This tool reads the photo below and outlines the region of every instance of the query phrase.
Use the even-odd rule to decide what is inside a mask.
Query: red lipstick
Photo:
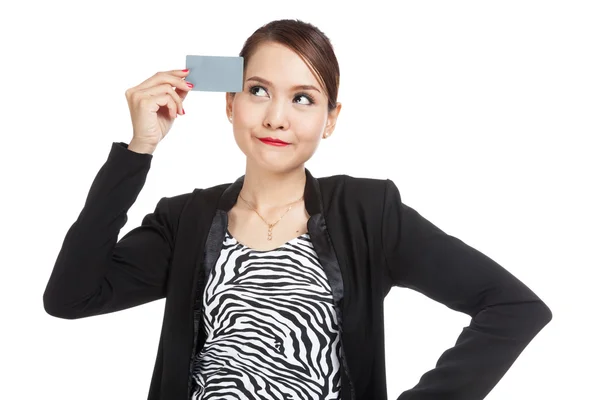
[[[267,138],[259,138],[260,141],[266,144],[272,145],[275,146],[286,146],[291,144],[278,139],[270,137],[265,137]]]

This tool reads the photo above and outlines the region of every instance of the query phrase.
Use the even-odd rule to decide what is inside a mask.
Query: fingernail
[[[184,115],[185,113],[185,111],[182,107],[182,111]]]
[[[187,86],[191,88],[195,87],[194,86],[192,83],[188,82],[186,82]]]
[[[183,69],[182,72],[187,72],[190,70],[188,69]]]

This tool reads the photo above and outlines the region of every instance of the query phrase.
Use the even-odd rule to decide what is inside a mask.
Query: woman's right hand
[[[133,141],[148,146],[156,146],[166,136],[178,114],[184,115],[182,103],[193,85],[183,79],[188,75],[190,71],[178,70],[172,70],[158,73],[136,86],[126,90],[125,94],[129,107],[133,128]]]

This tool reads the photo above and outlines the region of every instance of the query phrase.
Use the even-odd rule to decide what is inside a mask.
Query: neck
[[[247,164],[243,186],[240,192],[241,196],[258,210],[268,210],[274,208],[278,208],[285,207],[298,200],[303,196],[306,182],[306,177],[304,164],[292,170],[280,173],[254,168],[250,168]]]

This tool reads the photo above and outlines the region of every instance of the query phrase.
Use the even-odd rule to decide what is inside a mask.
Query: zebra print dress
[[[257,399],[274,399],[289,400],[303,399],[338,400],[340,392],[340,339],[330,286],[307,233],[294,238],[276,249],[265,251],[254,250],[237,241],[227,229],[220,256],[208,278],[203,296],[203,317],[206,342],[194,360],[192,400]]]

